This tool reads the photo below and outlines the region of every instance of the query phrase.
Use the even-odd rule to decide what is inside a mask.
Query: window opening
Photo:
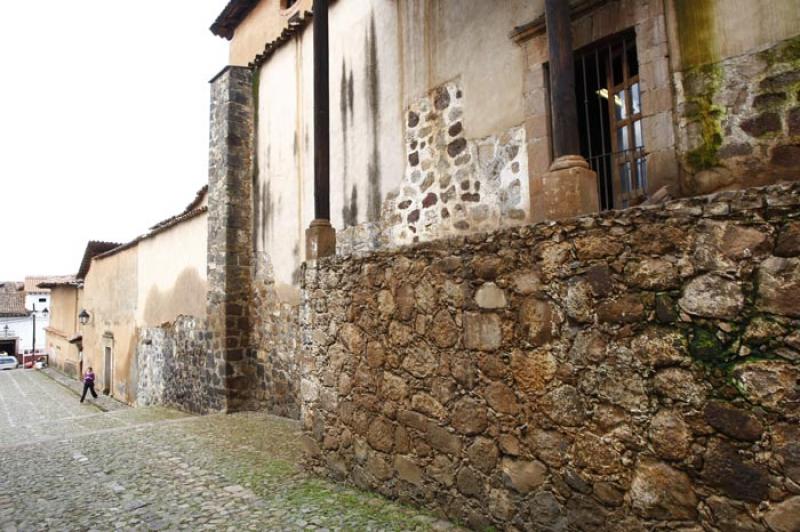
[[[634,32],[627,32],[577,53],[575,63],[576,96],[579,108],[579,127],[581,152],[598,176],[598,188],[602,210],[622,208],[637,204],[644,198],[647,185],[646,155],[644,150],[638,61]]]

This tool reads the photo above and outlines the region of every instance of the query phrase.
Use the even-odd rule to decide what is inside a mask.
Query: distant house
[[[24,343],[27,338],[26,333],[30,335],[29,313],[25,307],[25,294],[22,283],[12,282],[0,282],[0,353],[4,352],[12,356],[17,356],[22,352]]]
[[[83,281],[94,257],[120,246],[121,244],[112,242],[90,241],[86,247],[77,274],[47,280],[38,284],[38,288],[50,290],[50,320],[46,332],[46,340],[47,350],[50,355],[50,363],[66,374],[77,378],[83,373],[82,360],[82,336],[79,331],[79,313],[82,306]]]
[[[31,336],[31,342],[24,345],[23,349],[29,351],[34,349],[38,352],[44,352],[48,351],[45,344],[45,332],[49,324],[51,300],[50,289],[42,287],[42,284],[56,283],[62,280],[70,278],[67,276],[27,276],[24,281],[25,305],[31,316],[31,332],[33,329],[33,314],[36,313],[36,324],[35,339]]]

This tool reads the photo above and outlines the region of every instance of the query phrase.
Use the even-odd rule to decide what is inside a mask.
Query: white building
[[[23,335],[26,339],[22,344],[21,350],[28,351],[34,349],[34,339],[36,351],[46,352],[45,345],[45,330],[49,324],[50,300],[50,290],[45,288],[40,288],[38,284],[59,279],[57,276],[41,277],[29,277],[24,280],[25,307],[30,313],[29,322],[26,326],[27,332]],[[35,340],[33,334],[34,320],[35,314]]]
[[[22,352],[26,342],[31,342],[27,335],[32,335],[32,324],[29,317],[29,313],[25,307],[25,294],[22,283],[10,282],[0,282],[0,352],[4,352],[12,356]]]

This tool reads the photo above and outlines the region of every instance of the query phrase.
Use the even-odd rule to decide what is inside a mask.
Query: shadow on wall
[[[206,300],[207,284],[205,280],[200,277],[196,268],[186,268],[180,273],[171,290],[161,291],[156,285],[150,288],[145,305],[144,318],[145,325],[150,327],[173,321],[180,314],[204,318],[206,311]]]

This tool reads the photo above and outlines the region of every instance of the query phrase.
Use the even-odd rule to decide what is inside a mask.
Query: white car
[[[0,370],[13,369],[17,369],[18,365],[17,359],[15,357],[7,356],[0,356]]]

